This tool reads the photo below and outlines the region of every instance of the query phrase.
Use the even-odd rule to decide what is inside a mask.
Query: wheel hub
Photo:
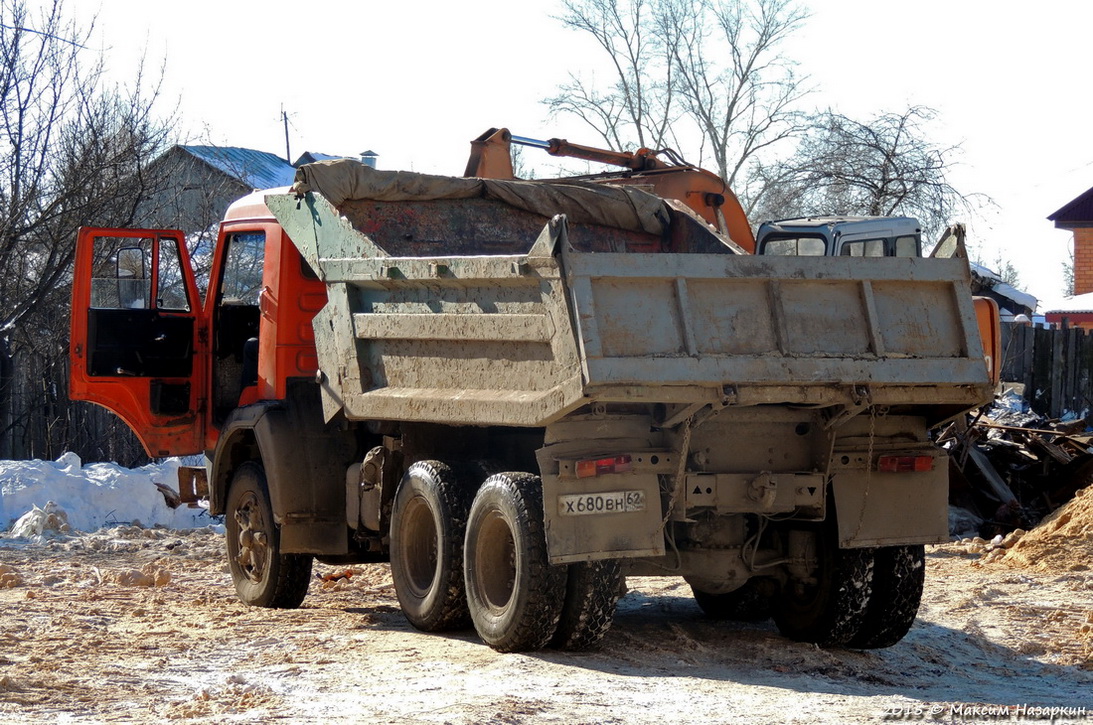
[[[265,521],[256,496],[249,492],[241,502],[235,513],[235,519],[239,527],[237,538],[238,552],[235,558],[246,578],[254,582],[260,582],[264,579],[268,563],[269,551],[269,538]]]

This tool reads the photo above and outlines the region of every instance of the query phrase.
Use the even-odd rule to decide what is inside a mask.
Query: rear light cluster
[[[932,471],[934,467],[934,458],[929,455],[911,455],[897,456],[890,455],[879,457],[877,464],[877,471],[889,473],[914,472],[923,472]]]
[[[587,478],[610,474],[628,472],[632,470],[632,458],[629,454],[604,458],[578,461],[576,465],[576,474],[578,478]]]

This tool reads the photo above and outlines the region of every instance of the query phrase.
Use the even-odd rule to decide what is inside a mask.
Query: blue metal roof
[[[264,189],[291,185],[294,179],[296,169],[285,160],[274,154],[245,148],[234,147],[181,145],[180,148],[230,176],[255,189]]]

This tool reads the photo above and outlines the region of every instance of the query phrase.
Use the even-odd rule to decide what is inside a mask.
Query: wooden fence
[[[1093,336],[1080,328],[1048,329],[1004,322],[1002,326],[1003,381],[1021,383],[1025,385],[1025,397],[1035,412],[1051,418],[1058,418],[1068,411],[1080,414],[1093,410]]]

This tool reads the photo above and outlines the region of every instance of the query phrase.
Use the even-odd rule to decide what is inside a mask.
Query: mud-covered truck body
[[[726,618],[772,618],[788,637],[820,643],[874,648],[898,642],[914,621],[923,582],[923,545],[947,538],[947,458],[929,439],[930,428],[990,399],[992,390],[963,259],[748,256],[683,205],[631,188],[581,183],[498,181],[379,171],[348,161],[303,166],[295,188],[248,198],[224,221],[203,311],[197,305],[180,235],[167,231],[83,230],[74,296],[73,394],[112,407],[131,423],[153,455],[206,452],[207,470],[189,470],[183,493],[208,497],[211,512],[226,515],[229,562],[241,599],[262,606],[297,606],[305,594],[313,557],[329,562],[390,560],[399,603],[414,626],[431,632],[472,623],[486,642],[500,650],[587,647],[606,633],[626,575],[683,576],[706,614]],[[91,287],[119,290],[133,280],[118,258],[146,245],[152,270],[142,309],[92,305]],[[154,349],[172,348],[174,362],[150,364],[101,328],[120,316]],[[192,297],[188,312],[158,304],[175,278],[162,270],[164,244],[182,258],[175,286]],[[233,264],[231,249],[252,245],[261,233],[265,251]]]

